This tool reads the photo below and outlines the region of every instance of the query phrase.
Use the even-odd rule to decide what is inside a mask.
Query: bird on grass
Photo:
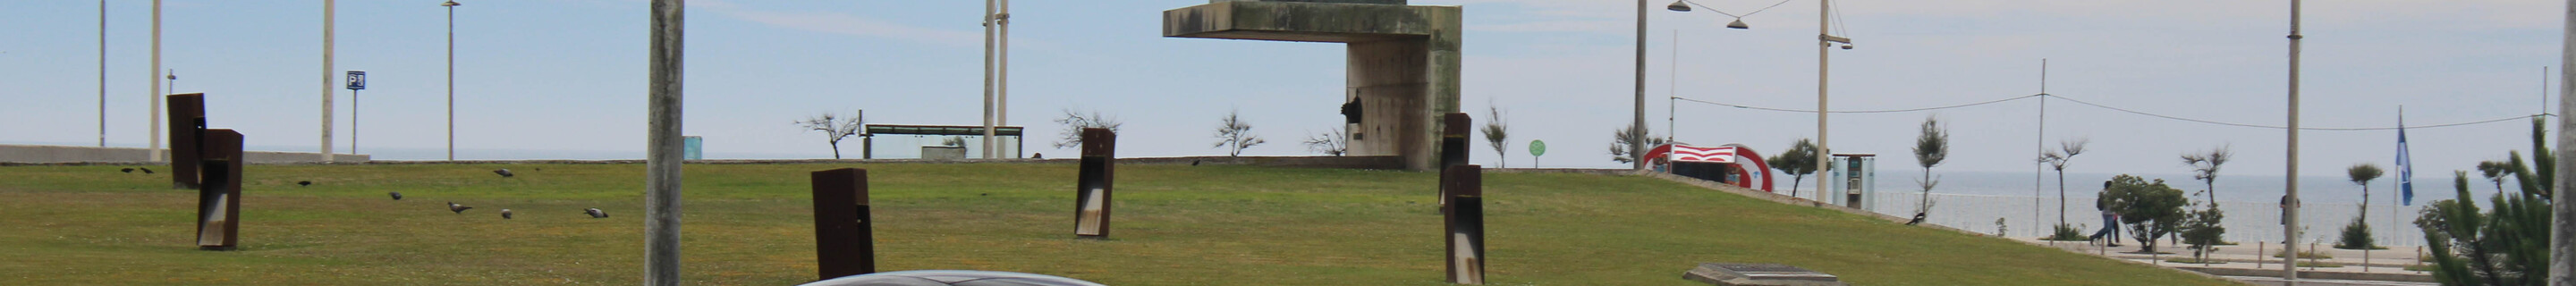
[[[449,209],[453,212],[460,214],[465,210],[471,209],[473,207],[458,204],[451,202],[447,203]]]
[[[589,208],[585,210],[585,213],[596,219],[597,218],[605,218],[609,216],[602,210],[595,208]]]
[[[1906,222],[1905,225],[1918,225],[1926,220],[1926,213],[1916,213],[1910,221]]]
[[[500,214],[503,219],[512,219],[512,212],[509,208],[500,210]]]
[[[139,170],[147,174],[151,174],[155,173],[155,172],[147,168],[139,168]]]
[[[120,170],[124,173],[132,173],[137,169],[133,168],[124,168]]]
[[[403,197],[402,193],[398,192],[388,192],[389,196],[394,200],[401,200]]]
[[[308,186],[312,184],[312,182],[310,181],[300,181],[296,183],[300,186]]]
[[[491,172],[505,178],[510,178],[516,176],[513,172],[508,169],[498,169]]]

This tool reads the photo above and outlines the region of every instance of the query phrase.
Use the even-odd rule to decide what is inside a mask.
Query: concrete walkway
[[[2243,276],[2280,278],[2282,271],[2281,259],[2267,254],[2279,252],[2281,245],[2274,243],[2254,243],[2232,246],[2220,246],[2208,256],[2217,263],[2201,264],[2174,263],[2166,260],[2188,260],[2192,254],[2185,246],[2159,245],[2160,254],[2142,253],[2133,241],[2125,243],[2120,247],[2105,247],[2082,241],[2070,242],[2041,241],[2031,238],[2013,238],[2027,243],[2054,247],[2074,252],[2098,255],[2167,267],[2225,276]],[[2393,282],[2431,282],[2431,272],[2408,270],[2402,268],[2419,264],[2418,247],[2391,247],[2391,249],[2370,251],[2335,249],[2326,244],[2317,244],[2313,251],[2327,256],[2308,259],[2301,259],[2302,263],[2322,263],[2300,268],[2301,278]],[[2310,251],[2311,246],[2303,244],[2298,247],[2303,251]]]

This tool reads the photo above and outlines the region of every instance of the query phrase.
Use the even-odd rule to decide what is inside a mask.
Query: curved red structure
[[[1736,143],[1730,143],[1720,146],[1735,148],[1735,154],[1743,160],[1738,160],[1735,174],[1739,177],[1749,179],[1736,181],[1732,184],[1742,187],[1758,189],[1767,192],[1774,192],[1772,174],[1771,169],[1764,158],[1748,146]],[[1648,150],[1643,158],[1649,162],[1654,162],[1659,159],[1663,159],[1671,153],[1674,144],[1664,144]],[[1750,179],[1756,171],[1760,174],[1760,186],[1756,187]],[[1751,168],[1746,168],[1741,161],[1751,161]],[[1670,171],[1670,166],[1665,169]]]

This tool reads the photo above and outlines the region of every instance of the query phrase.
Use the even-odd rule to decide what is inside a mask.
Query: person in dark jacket
[[[2114,199],[2107,192],[2111,185],[2111,181],[2105,181],[2103,190],[2098,192],[2096,206],[2103,220],[2103,227],[2087,239],[2101,241],[2111,247],[2117,247],[2122,245],[2117,244],[2119,228],[2119,215],[2112,205]]]

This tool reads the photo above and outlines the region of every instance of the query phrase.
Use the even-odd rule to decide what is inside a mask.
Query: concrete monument
[[[1402,158],[1405,168],[1420,171],[1438,171],[1442,128],[1436,124],[1443,114],[1459,112],[1461,24],[1461,8],[1454,6],[1409,6],[1402,0],[1213,0],[1208,4],[1164,11],[1163,35],[1167,37],[1345,43],[1348,55],[1346,92],[1342,100],[1350,156],[1396,156]]]

